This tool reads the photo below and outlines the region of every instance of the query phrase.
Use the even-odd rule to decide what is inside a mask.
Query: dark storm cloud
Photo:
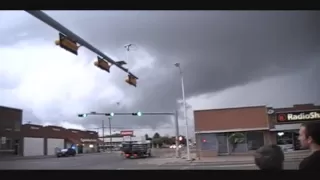
[[[186,85],[189,95],[210,92],[214,90],[222,89],[237,84],[246,83],[251,80],[272,74],[280,74],[302,69],[307,65],[315,60],[310,58],[319,48],[319,12],[313,12],[230,12],[224,11],[172,12],[168,11],[152,12],[139,11],[127,12],[114,12],[100,12],[94,15],[93,11],[89,14],[83,13],[81,22],[74,21],[79,18],[72,18],[72,14],[69,15],[70,19],[63,19],[56,13],[51,14],[66,24],[70,24],[74,29],[99,47],[120,48],[125,42],[135,42],[154,51],[158,58],[158,65],[168,67],[168,76],[172,76],[174,72],[172,64],[176,61],[180,61],[185,71]],[[170,88],[177,79],[171,78],[172,83],[169,78],[159,78],[164,80]],[[143,76],[143,72],[139,72],[144,80],[149,80]],[[209,77],[213,83],[207,83]],[[148,83],[147,87],[151,88]]]
[[[157,58],[156,68],[142,71],[135,72],[140,78],[137,89],[133,89],[117,79],[116,84],[124,90],[127,96],[134,97],[136,104],[128,109],[121,109],[117,107],[104,107],[102,103],[97,109],[101,111],[132,111],[136,110],[155,111],[173,111],[176,107],[176,100],[181,97],[180,81],[178,71],[172,64],[176,62],[180,62],[184,71],[186,92],[188,97],[205,93],[212,92],[273,76],[296,72],[298,73],[302,70],[310,66],[319,64],[314,56],[319,49],[320,41],[319,36],[319,13],[310,11],[306,12],[301,11],[291,12],[273,12],[263,11],[259,12],[229,11],[181,11],[177,12],[169,11],[113,11],[107,12],[103,11],[85,12],[73,11],[75,12],[49,12],[50,15],[87,40],[104,51],[110,52],[120,49],[125,43],[132,42],[138,44]],[[41,24],[39,20],[31,19],[28,23],[22,24],[19,29],[33,29],[26,38],[37,37],[46,37],[53,36],[55,32],[48,28],[34,28]],[[150,125],[155,126],[164,122],[166,117],[148,117],[133,121],[138,125]],[[131,119],[120,118],[113,123],[119,124],[130,123]],[[11,39],[5,39],[5,43],[9,43]]]

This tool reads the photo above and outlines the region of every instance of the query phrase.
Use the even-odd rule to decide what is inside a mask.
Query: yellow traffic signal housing
[[[57,40],[56,39],[55,44],[58,45],[62,48],[76,55],[78,55],[78,50],[80,46],[78,46],[77,42],[60,33],[59,34],[59,40]]]
[[[129,74],[127,79],[125,81],[129,84],[135,87],[136,87],[137,83],[137,79],[133,76]]]
[[[110,69],[111,65],[106,61],[99,57],[97,57],[97,61],[94,62],[94,65],[101,69],[106,71],[110,73]]]

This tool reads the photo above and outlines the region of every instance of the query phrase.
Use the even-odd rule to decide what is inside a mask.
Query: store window
[[[259,131],[250,131],[252,132],[247,132],[247,138],[248,150],[256,150],[262,146],[264,145],[264,136],[263,132]]]
[[[291,132],[277,132],[276,141],[277,139],[277,145],[279,145],[283,150],[283,151],[287,152],[285,151],[292,151],[294,149],[294,145],[293,138],[294,140],[293,133]]]
[[[294,135],[290,132],[278,132],[277,135],[277,143],[278,145],[282,145],[293,144],[293,136],[291,135]]]
[[[20,131],[21,124],[20,121],[16,120],[15,122],[14,120],[14,130],[16,131]]]
[[[240,153],[247,152],[248,149],[247,146],[246,132],[231,132],[233,133],[228,133],[229,151],[229,153]]]
[[[13,149],[13,142],[11,138],[1,137],[0,150],[9,150]]]
[[[216,134],[199,134],[199,138],[201,146],[200,145],[202,151],[203,150],[213,150],[213,151],[217,150],[217,143]]]

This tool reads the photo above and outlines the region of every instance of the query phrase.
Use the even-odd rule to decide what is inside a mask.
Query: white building
[[[146,141],[145,136],[132,137],[128,136],[123,136],[125,137],[111,137],[99,138],[103,143],[104,141],[104,146],[105,148],[109,148],[112,147],[118,149],[116,148],[120,148],[120,145],[124,142],[133,142]],[[100,145],[100,147],[103,147],[103,145]]]

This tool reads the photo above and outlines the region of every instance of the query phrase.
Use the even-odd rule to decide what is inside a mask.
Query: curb
[[[203,165],[234,165],[247,164],[251,164],[254,162],[252,161],[227,161],[213,162],[215,161],[207,162],[199,162],[189,161],[186,161],[182,162],[173,162],[165,163],[162,165],[169,166],[177,166],[190,165],[194,166]],[[300,157],[302,158],[294,158],[286,159],[285,162],[292,162],[299,161],[303,160],[304,157]]]

